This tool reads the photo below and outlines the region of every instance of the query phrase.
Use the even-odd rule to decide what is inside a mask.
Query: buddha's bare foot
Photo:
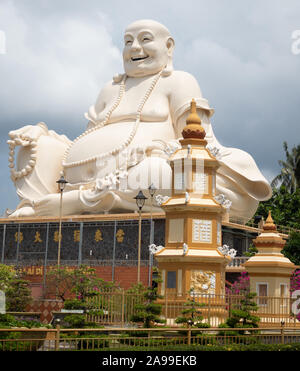
[[[35,214],[35,213],[34,209],[30,206],[25,206],[18,209],[11,214],[10,213],[9,218],[22,217],[34,216]]]
[[[60,213],[60,196],[59,192],[54,194],[50,194],[46,196],[39,200],[33,202],[34,208],[36,215],[43,216],[58,216]],[[78,202],[78,191],[71,191],[63,193],[62,211],[62,215],[70,215],[80,213],[82,212],[82,208]]]

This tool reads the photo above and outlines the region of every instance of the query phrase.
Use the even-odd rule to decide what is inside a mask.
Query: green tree
[[[47,275],[47,293],[53,295],[60,297],[65,302],[70,302],[70,297],[73,297],[72,304],[75,305],[77,299],[78,309],[79,309],[85,306],[88,298],[98,295],[101,290],[103,290],[115,287],[115,285],[111,282],[107,282],[102,279],[97,277],[95,269],[82,265],[72,270],[62,267],[58,267],[51,270]]]
[[[300,233],[298,232],[291,232],[287,241],[287,242],[282,251],[282,253],[296,265],[300,265]]]
[[[6,264],[0,264],[0,290],[5,291],[9,285],[12,279],[14,279],[17,275],[17,273],[13,267],[5,265]]]
[[[258,249],[253,245],[255,244],[250,244],[249,248],[248,249],[244,254],[244,256],[250,257],[255,255],[258,251]]]
[[[163,323],[166,321],[160,317],[162,310],[162,305],[158,303],[155,303],[157,299],[161,299],[164,297],[158,294],[158,289],[157,285],[161,280],[160,276],[157,271],[157,277],[153,279],[153,283],[151,287],[145,287],[141,284],[135,285],[129,292],[141,294],[141,298],[140,303],[135,305],[136,313],[131,316],[130,320],[135,323],[142,322],[144,328],[149,328],[153,327],[156,323]]]
[[[111,289],[116,286],[112,282],[108,282],[102,279],[97,277],[95,269],[82,265],[76,269],[72,273],[72,286],[71,292],[75,294],[77,299],[78,299],[84,303],[87,299],[98,295],[101,290]]]
[[[8,311],[15,312],[21,312],[26,311],[26,307],[32,301],[31,292],[29,286],[29,282],[23,279],[17,278],[13,278],[10,283],[6,291],[6,306]]]
[[[185,324],[189,326],[197,325],[195,326],[200,327],[203,325],[203,327],[210,327],[206,325],[208,324],[204,324],[202,323],[203,317],[200,308],[204,307],[205,305],[204,303],[200,303],[196,302],[195,298],[194,291],[192,288],[189,292],[189,296],[187,300],[184,304],[184,308],[181,312],[182,316],[177,317],[175,321],[176,323],[181,324]]]
[[[29,287],[29,281],[22,279],[22,274],[18,273],[13,267],[2,264],[0,264],[0,290],[4,291],[6,299],[6,310],[14,312],[21,312],[26,310],[26,306],[30,303],[32,299],[31,295],[31,291]]]
[[[241,300],[239,304],[234,305],[234,306],[230,313],[230,317],[225,321],[227,322],[218,326],[221,328],[258,328],[258,326],[260,319],[259,317],[254,315],[253,312],[256,312],[258,309],[257,303],[253,300],[257,293],[250,292],[246,292]],[[245,330],[240,330],[238,334],[245,334]],[[225,332],[223,333],[221,332],[220,334],[225,334]]]
[[[291,194],[283,184],[279,189],[273,189],[273,193],[272,197],[268,201],[260,202],[257,210],[255,215],[261,215],[266,219],[268,215],[269,210],[271,209],[272,217],[276,225],[288,226],[296,229],[300,229],[300,187],[295,192]]]
[[[47,283],[46,290],[47,296],[55,296],[59,298],[64,302],[71,291],[73,287],[72,272],[65,267],[56,267],[50,270],[47,274]]]
[[[284,141],[283,146],[285,153],[286,158],[285,161],[279,160],[278,162],[281,167],[281,172],[275,177],[271,183],[272,187],[276,187],[279,183],[280,184],[285,186],[289,193],[294,193],[300,184],[300,145],[292,148],[291,152],[289,152],[287,143]]]
[[[291,194],[287,190],[285,186],[282,186],[278,189],[274,189],[272,198],[264,202],[260,202],[257,210],[256,215],[262,215],[266,219],[269,211],[271,209],[272,217],[276,225],[281,225],[293,228],[300,231],[300,188],[297,188],[295,192]],[[289,238],[282,252],[285,256],[291,260],[294,264],[299,265],[300,263],[300,232],[294,231],[289,233]]]
[[[241,328],[245,327],[252,328],[257,328],[260,320],[258,316],[253,315],[253,312],[255,312],[259,309],[257,305],[253,299],[256,295],[256,293],[250,292],[246,294],[242,300],[241,300],[240,304],[236,305],[234,309],[231,312],[231,317],[227,321],[227,323],[230,327],[235,328],[241,327]]]

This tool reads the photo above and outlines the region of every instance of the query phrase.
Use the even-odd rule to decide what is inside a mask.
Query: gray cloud
[[[290,147],[299,143],[300,55],[296,56],[291,53],[292,31],[300,28],[300,5],[297,0],[284,3],[280,1],[206,1],[192,0],[181,2],[155,0],[150,3],[142,0],[113,0],[108,2],[72,0],[18,1],[2,0],[0,6],[0,30],[5,31],[7,40],[7,55],[0,55],[0,131],[1,143],[0,150],[1,164],[0,169],[2,194],[7,196],[0,201],[0,212],[16,206],[17,201],[13,185],[10,181],[7,165],[7,132],[27,124],[45,121],[50,128],[65,134],[72,139],[84,130],[86,123],[83,114],[95,100],[102,85],[122,69],[121,53],[123,29],[134,20],[144,18],[155,19],[165,24],[173,34],[176,44],[174,59],[175,68],[185,70],[193,74],[198,80],[204,96],[216,110],[213,122],[215,134],[223,145],[244,149],[252,155],[265,175],[270,180],[278,171],[277,160],[283,157],[282,142],[286,140]]]

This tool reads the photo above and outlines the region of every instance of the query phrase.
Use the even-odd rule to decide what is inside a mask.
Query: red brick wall
[[[130,288],[132,285],[137,283],[137,267],[115,267],[115,271],[114,278],[115,283],[119,285],[123,288],[126,289]],[[112,277],[112,267],[103,267],[99,266],[95,267],[97,276],[107,281],[111,281]],[[148,267],[141,267],[140,271],[140,275],[141,281],[144,285],[148,286]]]
[[[117,284],[122,288],[127,289],[131,287],[132,285],[137,283],[137,266],[125,267],[116,266],[115,269],[114,279],[116,284]],[[43,292],[42,288],[43,284],[43,274],[33,274],[31,275],[26,275],[25,278],[31,282],[32,294],[33,298],[37,299],[42,297]],[[112,266],[95,266],[96,275],[106,281],[112,281]],[[148,267],[141,266],[140,273],[141,282],[146,286],[148,285]],[[34,273],[39,271],[36,267],[31,271]]]
[[[122,288],[127,289],[131,287],[132,285],[137,283],[137,267],[116,267],[115,270],[115,282],[119,284]],[[148,286],[148,267],[141,267],[140,272],[140,278],[143,285]]]

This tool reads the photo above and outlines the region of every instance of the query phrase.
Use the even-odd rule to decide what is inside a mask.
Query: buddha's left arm
[[[186,124],[186,119],[190,109],[190,104],[192,99],[195,99],[200,117],[209,116],[214,112],[209,106],[207,100],[203,98],[199,85],[197,81],[191,74],[181,71],[174,71],[170,77],[171,92],[169,97],[171,116],[175,132],[177,138],[181,137],[182,130]]]

